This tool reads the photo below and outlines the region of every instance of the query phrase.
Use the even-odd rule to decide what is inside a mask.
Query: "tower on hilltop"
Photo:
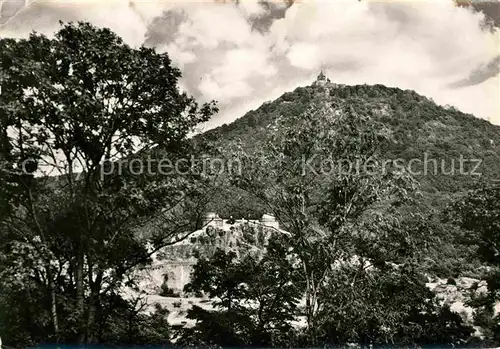
[[[312,84],[315,86],[323,86],[328,83],[330,83],[330,79],[326,77],[326,76],[323,72],[323,70],[321,70],[320,74],[317,76],[316,81]]]

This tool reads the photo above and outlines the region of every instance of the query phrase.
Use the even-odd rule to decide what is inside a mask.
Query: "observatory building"
[[[213,212],[208,212],[205,216],[203,222],[203,227],[207,227],[210,226],[226,230],[233,226],[237,226],[243,224],[247,224],[264,226],[272,228],[279,229],[279,224],[275,217],[269,214],[264,214],[260,220],[255,220],[237,219],[239,220],[225,219],[221,218],[217,213]]]

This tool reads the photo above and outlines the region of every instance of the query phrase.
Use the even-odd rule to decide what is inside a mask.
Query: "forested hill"
[[[298,88],[284,94],[276,100],[262,104],[257,110],[252,110],[233,122],[211,130],[203,134],[203,138],[222,147],[231,142],[238,142],[248,151],[259,150],[283,119],[293,116],[299,116],[309,110],[322,108],[330,111],[334,115],[336,111],[346,106],[366,116],[374,123],[382,124],[387,130],[389,141],[382,145],[384,157],[388,159],[396,159],[401,158],[408,162],[412,159],[424,160],[424,155],[430,160],[426,176],[415,176],[421,185],[421,190],[431,195],[442,196],[438,193],[451,193],[472,187],[479,181],[490,181],[499,176],[500,170],[500,127],[449,106],[439,106],[430,99],[420,95],[413,91],[379,85],[340,85],[325,81],[321,82],[316,81],[312,85]],[[475,159],[482,160],[481,164],[474,172],[482,175],[469,175],[477,162],[467,161]],[[461,174],[459,170],[461,156],[463,157],[467,174]],[[455,169],[454,175],[445,175],[451,171],[452,165]],[[432,160],[436,160],[438,169],[435,170]],[[414,160],[416,170],[420,163]],[[440,169],[443,163],[444,170]]]

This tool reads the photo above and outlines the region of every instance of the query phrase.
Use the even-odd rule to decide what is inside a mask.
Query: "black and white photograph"
[[[257,349],[500,348],[500,0],[0,0],[0,349]]]

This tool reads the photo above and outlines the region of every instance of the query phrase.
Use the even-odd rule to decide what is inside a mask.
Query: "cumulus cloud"
[[[500,54],[487,64],[479,66],[478,68],[472,71],[470,75],[466,78],[450,84],[450,87],[454,87],[458,88],[462,87],[478,85],[489,79],[499,75],[500,73]]]
[[[12,6],[16,4],[16,11],[10,11],[0,26],[0,36],[5,37],[13,37],[17,38],[26,37],[34,31],[51,36],[60,28],[59,21],[87,21],[101,27],[107,27],[118,33],[128,43],[133,46],[140,46],[144,41],[144,36],[147,30],[147,24],[155,17],[170,6],[170,3],[162,1],[156,2],[151,2],[124,0],[111,0],[107,1],[85,0],[1,0],[3,9],[6,5]],[[1,10],[2,17],[5,15]],[[20,8],[19,4],[24,4]]]
[[[453,105],[466,112],[500,123],[499,79],[492,63],[498,55],[498,31],[484,30],[484,14],[456,6],[453,1],[432,2],[400,2],[395,3],[347,1],[329,2],[300,2],[283,4],[281,11],[271,11],[255,1],[250,10],[240,4],[180,6],[163,14],[162,19],[167,25],[182,12],[184,20],[169,29],[169,36],[163,36],[163,47],[181,62],[186,76],[187,88],[201,98],[216,98],[221,104],[222,114],[212,122],[218,124],[234,120],[242,105],[254,107],[280,93],[297,86],[310,83],[322,68],[333,81],[346,84],[384,84],[417,91],[434,99],[437,103]],[[456,81],[476,81],[468,85],[456,92]],[[266,17],[266,25],[256,28],[255,16]],[[159,18],[149,29],[151,33],[163,24]],[[188,62],[180,55],[187,53],[196,57]],[[218,6],[226,7],[223,12]]]
[[[433,99],[438,103],[452,105],[461,110],[500,124],[500,80],[498,72],[499,38],[498,28],[484,25],[487,21],[484,13],[491,13],[491,6],[482,12],[475,11],[472,7],[458,6],[451,0],[380,2],[350,0],[326,1],[270,1],[244,0],[214,3],[185,1],[166,2],[142,1],[113,1],[98,5],[92,1],[65,2],[61,1],[41,2],[5,25],[3,29],[9,34],[17,36],[33,29],[47,33],[56,29],[58,20],[87,20],[97,25],[110,27],[132,45],[144,44],[169,53],[173,60],[183,71],[182,87],[201,100],[217,99],[222,110],[208,125],[213,126],[234,120],[247,110],[298,86],[310,84],[320,70],[324,70],[332,81],[345,84],[384,84],[414,90]]]

